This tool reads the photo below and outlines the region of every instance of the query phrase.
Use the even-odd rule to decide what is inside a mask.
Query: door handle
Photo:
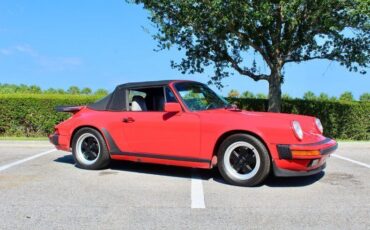
[[[126,117],[124,118],[123,118],[122,122],[129,123],[131,123],[135,121],[132,117]]]

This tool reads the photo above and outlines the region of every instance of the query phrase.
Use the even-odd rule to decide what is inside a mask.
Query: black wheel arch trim
[[[147,153],[143,153],[129,152],[121,151],[110,134],[106,128],[102,128],[102,131],[107,142],[109,147],[109,151],[111,155],[115,155],[130,156],[147,158],[162,159],[167,160],[182,161],[193,162],[206,163],[210,164],[212,160],[201,158],[197,158],[181,156],[167,155],[157,154]]]

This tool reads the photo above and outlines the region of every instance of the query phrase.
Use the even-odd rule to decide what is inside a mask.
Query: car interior
[[[129,90],[129,101],[130,111],[164,111],[164,106],[165,100],[163,87],[159,87],[155,88],[151,88],[133,89]]]

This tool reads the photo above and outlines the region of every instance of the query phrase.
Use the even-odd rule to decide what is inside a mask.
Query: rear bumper
[[[59,144],[59,135],[55,134],[51,134],[53,135],[49,135],[49,140],[53,145],[58,146]]]
[[[49,136],[49,140],[58,150],[69,151],[70,151],[69,142],[69,138],[66,136],[60,135],[55,133],[50,135]]]

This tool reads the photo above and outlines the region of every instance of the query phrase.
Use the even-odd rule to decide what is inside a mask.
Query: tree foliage
[[[339,98],[339,100],[344,101],[354,101],[354,98],[352,93],[348,91],[347,91],[343,93],[342,93]]]
[[[81,94],[85,94],[88,95],[92,93],[92,90],[89,88],[86,87],[81,90]]]
[[[233,90],[230,90],[229,94],[228,92],[228,97],[233,98],[237,98],[241,95],[240,94],[237,90],[231,89]]]
[[[253,93],[249,91],[246,91],[242,93],[241,97],[244,98],[254,98],[255,97]]]
[[[94,95],[108,95],[108,91],[105,89],[99,88],[101,89],[97,89],[94,93]]]
[[[303,99],[308,100],[316,100],[316,95],[311,91],[309,91],[305,93],[304,92]]]
[[[89,95],[93,94],[93,92],[91,88],[86,87],[80,90],[78,86],[70,86],[66,92],[64,89],[58,88],[49,88],[45,90],[42,90],[39,86],[33,85],[27,86],[29,85],[22,84],[18,85],[14,84],[1,84],[0,82],[0,94],[80,94]],[[96,95],[107,95],[108,91],[105,89],[99,88],[101,89],[97,89],[94,93]]]
[[[370,93],[365,93],[360,96],[360,101],[363,101],[370,102]]]
[[[75,86],[70,86],[67,91],[69,94],[80,94],[80,90],[79,87]]]
[[[233,0],[211,0],[207,1],[189,0],[133,0],[134,3],[143,4],[145,9],[150,11],[150,20],[158,27],[158,32],[154,37],[158,42],[159,49],[167,49],[173,46],[185,50],[185,57],[179,62],[173,62],[172,66],[178,69],[183,73],[203,73],[207,67],[214,67],[214,74],[211,78],[210,83],[215,83],[218,87],[222,87],[222,79],[229,76],[235,72],[256,80],[265,80],[269,82],[269,111],[279,111],[281,104],[281,85],[284,80],[282,69],[286,63],[294,62],[298,63],[315,59],[325,59],[338,62],[352,71],[365,73],[370,61],[369,49],[370,51],[369,0],[273,0],[249,0],[245,1]],[[260,72],[256,62],[251,53],[257,54],[268,68],[268,72]]]

